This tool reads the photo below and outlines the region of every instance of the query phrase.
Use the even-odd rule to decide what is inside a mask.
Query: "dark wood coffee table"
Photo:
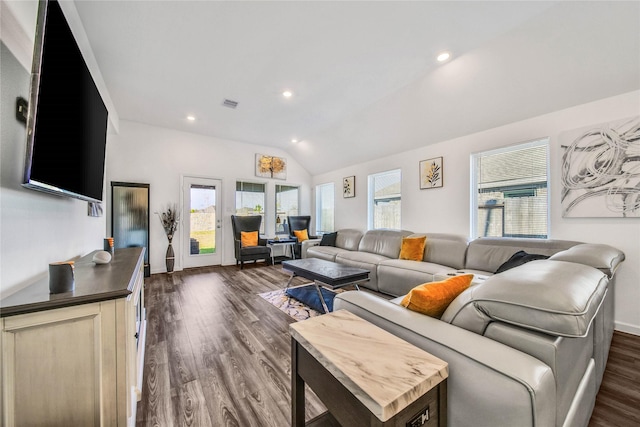
[[[369,270],[348,266],[330,261],[313,258],[307,258],[305,259],[282,261],[282,269],[292,274],[286,285],[288,289],[294,277],[299,276],[311,280],[316,288],[325,313],[329,312],[321,292],[320,285],[335,290],[350,285],[355,285],[358,290],[358,284],[368,281],[370,272]]]

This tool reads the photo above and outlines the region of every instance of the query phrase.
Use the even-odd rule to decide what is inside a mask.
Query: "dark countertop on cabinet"
[[[49,275],[0,301],[0,317],[4,317],[71,306],[127,297],[133,290],[137,273],[144,261],[143,253],[145,249],[141,247],[116,249],[113,259],[107,264],[95,264],[92,260],[95,251],[76,260],[74,264],[75,289],[70,292],[55,294],[49,294]]]

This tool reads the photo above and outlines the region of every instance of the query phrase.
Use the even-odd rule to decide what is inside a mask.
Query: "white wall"
[[[640,311],[637,306],[640,299],[640,218],[562,218],[560,199],[560,170],[562,153],[558,141],[558,135],[564,131],[624,118],[640,114],[640,91],[633,92],[586,104],[497,128],[405,152],[313,177],[313,185],[335,181],[337,191],[335,203],[336,229],[355,228],[363,230],[367,229],[367,178],[369,174],[396,168],[402,168],[402,228],[417,232],[441,232],[454,233],[470,237],[470,154],[476,152],[549,136],[551,143],[551,199],[550,238],[609,244],[625,252],[626,260],[618,272],[615,293],[615,316],[617,329],[640,335]],[[444,156],[444,187],[440,189],[419,190],[419,160]],[[356,197],[348,199],[341,198],[342,177],[356,175]]]
[[[1,80],[0,145],[1,158],[0,169],[0,298],[4,298],[41,277],[46,276],[49,262],[63,261],[101,248],[105,230],[105,217],[87,217],[87,203],[79,200],[49,195],[21,187],[26,149],[26,127],[15,119],[15,103],[18,96],[28,99],[29,91],[29,73],[2,42],[0,67]]]
[[[87,212],[87,203],[78,200],[54,196],[21,188],[26,148],[26,127],[15,119],[15,103],[17,97],[29,98],[30,76],[38,2],[33,0],[17,1],[0,0],[0,4],[1,74],[0,154],[0,298],[4,298],[36,280],[48,274],[48,264],[84,255],[96,249],[101,249],[106,227],[106,217],[88,217]],[[118,126],[118,116],[112,104],[73,2],[64,2],[62,7],[94,79],[109,109],[109,130],[115,130]]]
[[[221,179],[223,188],[222,199],[223,228],[222,261],[224,265],[235,264],[230,216],[235,210],[235,181],[261,182],[267,184],[265,211],[266,215],[266,235],[275,235],[275,184],[300,185],[300,215],[310,214],[311,198],[311,177],[300,165],[282,150],[215,138],[121,120],[119,134],[109,140],[107,158],[107,182],[118,181],[150,184],[150,264],[152,273],[164,272],[167,240],[158,218],[153,213],[161,210],[169,203],[181,203],[181,176],[191,176]],[[287,181],[255,177],[255,153],[273,155],[287,158]],[[175,270],[182,270],[182,225],[173,241],[176,259]]]

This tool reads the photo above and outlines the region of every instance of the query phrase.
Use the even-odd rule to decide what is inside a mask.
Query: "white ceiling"
[[[120,119],[129,120],[232,140],[283,148],[313,175],[354,164],[640,88],[640,2],[453,2],[205,1],[75,1],[77,9]],[[434,57],[444,49],[452,52],[454,59],[442,65]],[[235,111],[221,105],[225,97],[240,102]],[[294,96],[287,100],[280,95],[284,89],[292,89]],[[198,118],[194,123],[185,119],[190,113]],[[290,140],[295,137],[303,141],[294,145]]]

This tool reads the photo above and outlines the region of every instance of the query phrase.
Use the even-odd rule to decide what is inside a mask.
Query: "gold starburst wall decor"
[[[286,159],[279,157],[260,154],[256,154],[256,176],[261,177],[280,179],[286,179]]]

